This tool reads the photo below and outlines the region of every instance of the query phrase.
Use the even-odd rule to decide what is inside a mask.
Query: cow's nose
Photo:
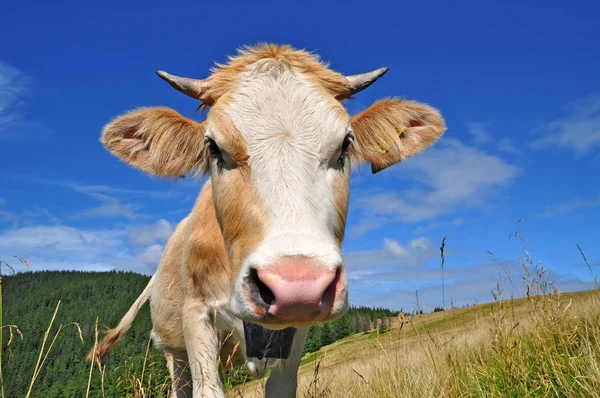
[[[268,308],[268,313],[279,321],[298,322],[308,322],[328,316],[332,309],[336,295],[336,288],[340,280],[340,267],[333,268],[324,266],[308,258],[302,258],[291,257],[283,259],[275,264],[253,270],[248,282],[251,286],[252,297],[256,304]]]

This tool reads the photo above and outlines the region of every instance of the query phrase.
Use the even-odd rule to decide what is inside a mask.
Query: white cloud
[[[496,149],[500,152],[510,153],[514,154],[521,155],[525,152],[524,151],[516,147],[513,143],[511,139],[507,138],[501,138],[496,144]]]
[[[137,257],[140,260],[146,264],[157,267],[160,261],[163,251],[164,247],[159,244],[155,244],[145,248]]]
[[[380,249],[361,251],[346,255],[346,265],[349,281],[350,297],[352,304],[382,306],[410,311],[416,305],[415,290],[419,295],[420,307],[430,311],[434,307],[442,304],[440,253],[439,247],[423,236],[403,244],[393,239],[385,238]],[[448,262],[448,257],[460,254],[449,248],[445,251],[447,262],[444,270],[446,297],[448,307],[452,296],[456,306],[478,301],[490,301],[489,291],[495,284],[506,265],[492,264],[484,264],[473,266],[455,266]],[[515,271],[521,270],[516,265],[511,264]]]
[[[486,126],[482,123],[478,122],[468,122],[467,127],[468,131],[472,137],[472,140],[475,145],[480,145],[490,143],[492,140],[492,138],[488,131]]]
[[[163,249],[163,245],[159,243],[147,243],[154,240],[161,241],[167,240],[170,226],[165,220],[161,220],[147,227],[154,232],[148,235],[140,235],[140,231],[146,226],[142,225],[119,229],[83,229],[70,226],[54,225],[41,225],[29,226],[16,229],[0,230],[0,255],[5,256],[17,255],[26,258],[29,262],[32,270],[62,270],[67,269],[93,271],[103,271],[115,269],[131,270],[148,274],[153,273],[158,265]]]
[[[141,218],[148,218],[148,215],[140,214],[137,212],[144,207],[137,202],[148,200],[148,198],[165,200],[167,198],[174,198],[182,194],[182,187],[189,190],[189,187],[176,183],[171,183],[170,189],[160,190],[152,190],[134,189],[110,186],[99,184],[84,184],[79,182],[17,177],[20,179],[26,178],[30,181],[40,184],[67,188],[79,193],[93,198],[101,203],[97,206],[76,212],[71,217],[72,219],[89,218],[125,218],[131,221]],[[186,202],[193,202],[197,196],[197,192],[189,198],[186,198]],[[181,201],[177,202],[173,201],[173,203],[179,205]],[[184,209],[180,211],[190,211]],[[132,200],[136,202],[131,203]]]
[[[582,209],[593,209],[600,206],[600,194],[594,198],[588,199],[576,199],[560,205],[547,208],[536,216],[543,218],[548,218],[553,217],[564,214],[574,211]]]
[[[566,117],[554,120],[542,128],[542,132],[544,137],[537,139],[530,143],[530,147],[534,149],[557,149],[570,150],[574,152],[576,156],[582,156],[589,152],[592,152],[600,147],[600,96],[590,97],[574,105],[571,109],[571,113]]]
[[[397,264],[413,267],[426,265],[428,261],[439,255],[439,249],[435,248],[427,238],[423,237],[419,237],[410,241],[404,245],[393,239],[385,238],[382,247],[378,249],[368,250],[364,251],[350,252],[345,255],[345,261],[349,277],[353,278],[355,277],[359,278],[365,271],[370,272],[374,272],[376,267]]]
[[[392,239],[386,238],[384,240],[384,248],[396,256],[401,257],[401,256],[405,256],[407,252],[407,249],[402,246],[396,241]]]
[[[157,190],[141,190],[116,187],[98,184],[83,184],[71,182],[50,182],[46,181],[45,183],[68,187],[78,192],[89,195],[100,194],[122,194],[143,195],[144,197],[163,198],[174,196],[174,192],[167,190],[155,191]]]
[[[46,208],[42,208],[35,206],[30,210],[26,210],[19,212],[0,210],[0,225],[7,223],[12,225],[14,227],[21,226],[34,225],[38,224],[41,220],[48,221],[56,225],[61,225],[62,220],[49,212]]]
[[[357,238],[369,231],[372,230],[378,229],[385,224],[385,220],[380,218],[374,217],[362,218],[358,223],[347,227],[348,234],[354,238]]]
[[[22,105],[22,97],[30,86],[31,80],[28,76],[18,69],[0,60],[0,133],[9,124],[19,119],[19,109]]]
[[[33,121],[24,119],[25,98],[31,90],[31,78],[24,72],[5,62],[0,60],[0,140],[24,137],[23,130],[27,130],[31,134],[31,130],[41,128]]]
[[[168,185],[170,189],[156,190],[151,190],[135,189],[111,186],[100,184],[88,184],[72,181],[45,179],[32,178],[24,176],[14,176],[20,180],[26,179],[34,183],[69,188],[79,193],[87,195],[103,194],[116,196],[121,194],[126,195],[149,197],[159,199],[163,199],[169,197],[177,196],[178,192],[175,188],[192,188],[197,189],[197,185],[190,184],[184,180],[178,181],[164,181],[164,184]]]
[[[74,259],[50,259],[33,255],[25,257],[29,264],[29,269],[15,260],[9,260],[9,263],[13,268],[15,272],[52,270],[57,271],[67,271],[72,270],[93,272],[104,272],[114,270],[116,265],[109,261],[101,261],[97,262]]]
[[[140,245],[148,245],[160,242],[166,242],[172,234],[174,230],[170,223],[164,219],[160,219],[154,224],[138,226],[129,226],[128,229],[130,241],[135,244]]]
[[[136,204],[123,204],[119,199],[98,193],[86,193],[90,196],[104,203],[99,206],[78,212],[73,215],[74,219],[88,217],[94,218],[95,217],[107,217],[116,218],[121,217],[133,220],[141,216],[135,212],[143,207]]]
[[[455,227],[457,227],[464,223],[464,219],[459,217],[454,219],[450,222],[433,222],[426,226],[419,226],[412,232],[416,235],[439,228],[443,227],[444,228],[450,228],[450,232]]]
[[[443,302],[441,275],[441,268],[407,267],[397,264],[394,271],[378,272],[363,276],[359,279],[350,281],[350,295],[352,303],[399,309],[410,312],[416,307],[416,291],[419,297],[419,307],[425,311],[430,311],[436,306],[442,306]],[[492,301],[490,291],[502,278],[503,271],[499,264],[482,264],[474,266],[448,267],[444,269],[446,308],[450,307],[451,299],[456,306]],[[520,293],[509,286],[505,286],[508,292]],[[511,268],[518,272],[518,267],[514,264]]]
[[[126,235],[125,231],[113,230],[81,230],[73,227],[63,226],[47,226],[40,225],[20,228],[15,230],[10,230],[0,233],[0,251],[7,253],[24,256],[28,254],[45,253],[52,253],[58,255],[71,255],[77,257],[88,257],[112,251],[122,246],[123,239]]]
[[[426,311],[431,311],[435,307],[443,304],[441,267],[439,263],[440,255],[439,249],[426,238],[419,238],[403,244],[387,238],[380,249],[356,252],[346,255],[346,266],[348,271],[350,300],[353,305],[381,306],[409,312],[416,308],[416,291],[419,297],[419,307]],[[522,297],[525,292],[523,279],[525,275],[522,267],[515,261],[505,261],[471,265],[448,259],[459,254],[449,249],[445,251],[446,263],[444,270],[445,307],[450,309],[451,301],[458,307],[468,304],[482,303],[492,301],[491,290],[499,283],[504,290],[505,298],[509,298],[512,293],[516,297]],[[566,291],[588,289],[593,286],[592,282],[579,279],[571,275],[554,273],[559,289]],[[512,278],[512,282],[507,279],[508,274]]]
[[[404,222],[416,222],[433,219],[440,215],[452,213],[461,208],[482,205],[498,189],[513,181],[520,174],[520,169],[497,156],[489,154],[479,149],[465,145],[455,139],[445,139],[437,145],[410,159],[393,169],[389,169],[388,178],[401,178],[414,180],[418,185],[401,193],[397,191],[382,191],[359,195],[357,205],[365,213],[377,216],[386,216]],[[391,181],[389,185],[396,184]]]
[[[0,224],[2,224],[2,221],[16,225],[20,219],[18,215],[14,212],[12,212],[4,210],[0,210]]]
[[[515,146],[510,138],[505,137],[502,135],[498,136],[489,132],[489,128],[488,125],[481,122],[470,122],[466,124],[467,130],[471,136],[471,142],[476,146],[488,146],[496,149],[496,151],[501,152],[522,155],[523,151]]]

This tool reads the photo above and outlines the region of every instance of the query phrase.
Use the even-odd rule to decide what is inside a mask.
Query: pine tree
[[[381,317],[379,325],[379,331],[382,332],[386,330],[387,330],[386,318],[385,315],[381,315]]]
[[[342,317],[334,321],[332,325],[332,329],[333,335],[335,340],[338,340],[348,336],[352,333],[352,327],[350,317],[351,316],[347,314]]]
[[[4,333],[2,347],[4,358],[14,357],[2,366],[5,397],[21,397],[26,390],[39,355],[41,337],[39,333],[45,331],[59,299],[61,303],[50,339],[59,324],[65,325],[53,348],[34,387],[34,396],[48,398],[79,397],[86,390],[90,364],[85,362],[85,357],[94,343],[95,320],[97,316],[101,339],[105,328],[116,326],[120,320],[147,285],[149,277],[129,272],[100,272],[45,271],[3,276],[4,324],[17,324],[25,336],[22,341],[15,333],[14,341],[7,347],[9,333]],[[134,396],[132,383],[122,382],[141,375],[150,332],[152,328],[149,307],[147,302],[140,310],[130,329],[123,339],[105,359],[104,391],[106,397]],[[332,323],[314,326],[309,329],[304,352],[316,352],[323,346],[354,332],[369,332],[374,314],[394,317],[399,313],[388,309],[364,307],[351,307],[345,316]],[[158,396],[169,374],[161,350],[151,349],[148,354],[145,380],[148,384],[148,396]],[[100,396],[101,377],[98,371],[94,370],[90,395],[95,397]],[[234,385],[243,380],[239,369],[230,369],[225,376],[229,385]],[[80,341],[78,330],[71,322],[77,322],[80,326],[84,342]]]
[[[320,328],[319,333],[320,346],[322,347],[330,344],[334,342],[335,340],[332,332],[328,322],[324,322]]]
[[[318,328],[320,327],[315,325],[309,329],[309,331],[306,342],[304,346],[303,353],[315,352],[316,351],[321,347],[318,334]]]
[[[361,322],[360,320],[361,328],[362,332],[367,333],[369,332],[370,328],[370,322],[368,317],[361,314],[360,316]]]
[[[361,328],[360,325],[359,316],[358,314],[354,314],[353,316],[352,314],[352,330],[355,334],[356,333],[360,332]]]

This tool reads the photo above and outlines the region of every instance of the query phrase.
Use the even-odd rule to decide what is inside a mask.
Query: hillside
[[[113,272],[95,273],[73,272],[38,272],[18,274],[3,278],[3,304],[4,316],[3,323],[17,325],[23,336],[22,340],[15,332],[13,340],[8,348],[9,331],[5,329],[3,337],[3,372],[6,397],[24,397],[36,364],[43,338],[59,300],[60,305],[47,347],[61,324],[65,326],[58,336],[39,376],[34,385],[32,397],[85,397],[89,371],[89,363],[85,361],[85,356],[94,343],[95,321],[98,316],[100,331],[116,325],[149,281],[148,277],[133,273]],[[148,302],[146,303],[119,347],[105,359],[106,369],[104,383],[106,396],[123,397],[131,388],[131,375],[141,373],[151,325]],[[152,355],[147,362],[158,364],[152,368],[153,379],[152,383],[155,389],[169,377],[161,355]],[[99,372],[94,372],[90,396],[100,396],[101,382]],[[82,342],[77,327],[71,323],[76,321],[81,328]]]
[[[567,397],[600,396],[600,294],[599,290],[562,294],[553,290],[552,283],[531,279],[529,297],[492,303],[425,314],[406,315],[401,320],[385,309],[354,308],[344,320],[313,328],[299,371],[299,397],[304,397],[491,396],[562,396]],[[9,347],[10,331],[5,329],[3,337],[3,369],[5,397],[23,397],[28,389],[46,329],[59,301],[60,305],[45,351],[52,347],[33,388],[32,397],[85,397],[90,367],[83,359],[93,343],[95,323],[98,316],[100,329],[116,324],[148,282],[148,277],[133,273],[40,272],[19,274],[3,279],[4,325],[18,325],[23,339],[15,331]],[[90,396],[125,397],[166,397],[169,389],[168,373],[162,355],[151,350],[145,359],[150,326],[149,307],[145,304],[124,340],[105,360],[104,378],[95,367],[91,382]],[[225,381],[230,397],[261,396],[265,382],[245,378],[243,373],[231,372]],[[64,325],[54,344],[50,344],[60,325]],[[378,328],[373,327],[372,318],[377,320]]]
[[[47,350],[54,335],[63,326],[34,385],[32,397],[80,397],[86,393],[90,364],[83,360],[94,343],[96,317],[101,338],[104,330],[117,324],[149,281],[148,277],[129,272],[83,272],[65,271],[27,273],[5,277],[3,281],[4,325],[16,325],[24,338],[21,338],[14,328],[12,342],[8,329],[3,334],[3,370],[6,397],[16,397],[25,395],[38,358],[44,335],[59,301],[60,305],[45,349]],[[124,339],[104,360],[106,370],[103,381],[98,372],[94,372],[91,385],[92,396],[100,396],[103,382],[105,395],[119,397],[133,394],[141,389],[139,383],[144,373],[143,390],[158,396],[165,395],[169,387],[168,374],[164,360],[159,352],[151,350],[144,369],[144,358],[149,341],[151,325],[148,302],[142,308]],[[362,307],[351,309],[346,316],[334,322],[312,328],[304,351],[309,353],[359,330],[368,329],[376,322],[383,329],[397,313],[383,308],[371,308]],[[243,374],[231,368],[227,382],[230,385],[245,379]]]
[[[396,318],[387,332],[358,333],[334,343],[304,357],[299,370],[299,396],[336,398],[349,397],[465,397],[469,396],[512,397],[600,397],[600,290],[591,290],[564,294],[554,293],[432,313],[406,316],[402,322]],[[228,393],[229,397],[262,397],[265,382],[254,381],[238,387]]]

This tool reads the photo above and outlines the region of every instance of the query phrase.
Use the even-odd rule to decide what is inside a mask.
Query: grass
[[[534,262],[523,245],[525,255],[519,261],[524,271],[525,294],[520,298],[506,298],[502,286],[498,285],[493,289],[494,302],[487,304],[409,317],[403,324],[396,320],[388,333],[358,333],[304,357],[299,368],[299,396],[312,398],[375,397],[600,397],[600,289],[595,281],[593,290],[563,294],[559,291],[551,274]],[[259,397],[265,381],[254,381],[238,387],[238,391],[231,391],[229,396]],[[509,276],[506,283],[513,284]]]
[[[583,293],[543,296],[521,300],[498,301],[492,305],[449,311],[442,323],[437,314],[427,314],[414,318],[399,332],[400,326],[397,321],[390,332],[373,339],[361,333],[304,357],[299,370],[299,396],[306,397],[482,397],[600,397],[600,347],[599,299],[598,290]],[[261,390],[260,382],[253,382],[240,387],[245,397]],[[316,389],[314,369],[319,364],[319,383]]]
[[[504,287],[499,284],[492,290],[494,302],[482,305],[407,316],[402,321],[394,319],[391,328],[384,332],[357,333],[307,355],[302,359],[298,373],[298,396],[311,398],[382,397],[600,397],[600,288],[595,277],[593,290],[563,294],[559,291],[551,274],[534,262],[523,244],[525,256],[519,261],[523,269],[525,290],[522,298],[505,297]],[[171,386],[169,380],[159,384],[151,383],[154,363],[147,361],[149,349],[143,358],[131,358],[143,362],[141,373],[130,372],[123,382],[128,384],[132,397],[168,397]],[[266,379],[255,381],[240,373],[229,376],[246,381],[236,386],[227,377],[224,382],[228,397],[263,396]],[[62,327],[51,340],[49,333],[59,308],[58,304],[44,339],[27,397],[35,387],[35,383]],[[95,366],[102,375],[105,369],[92,363],[89,369],[88,392]],[[510,286],[513,282],[508,275],[506,281]],[[49,340],[49,346],[44,353],[44,348]],[[580,248],[585,262],[592,271]]]
[[[301,361],[301,365],[316,361],[316,360],[324,355],[324,352],[320,351],[318,351],[316,352],[310,353],[306,355],[305,356]],[[349,342],[344,342],[347,343],[351,343]]]

